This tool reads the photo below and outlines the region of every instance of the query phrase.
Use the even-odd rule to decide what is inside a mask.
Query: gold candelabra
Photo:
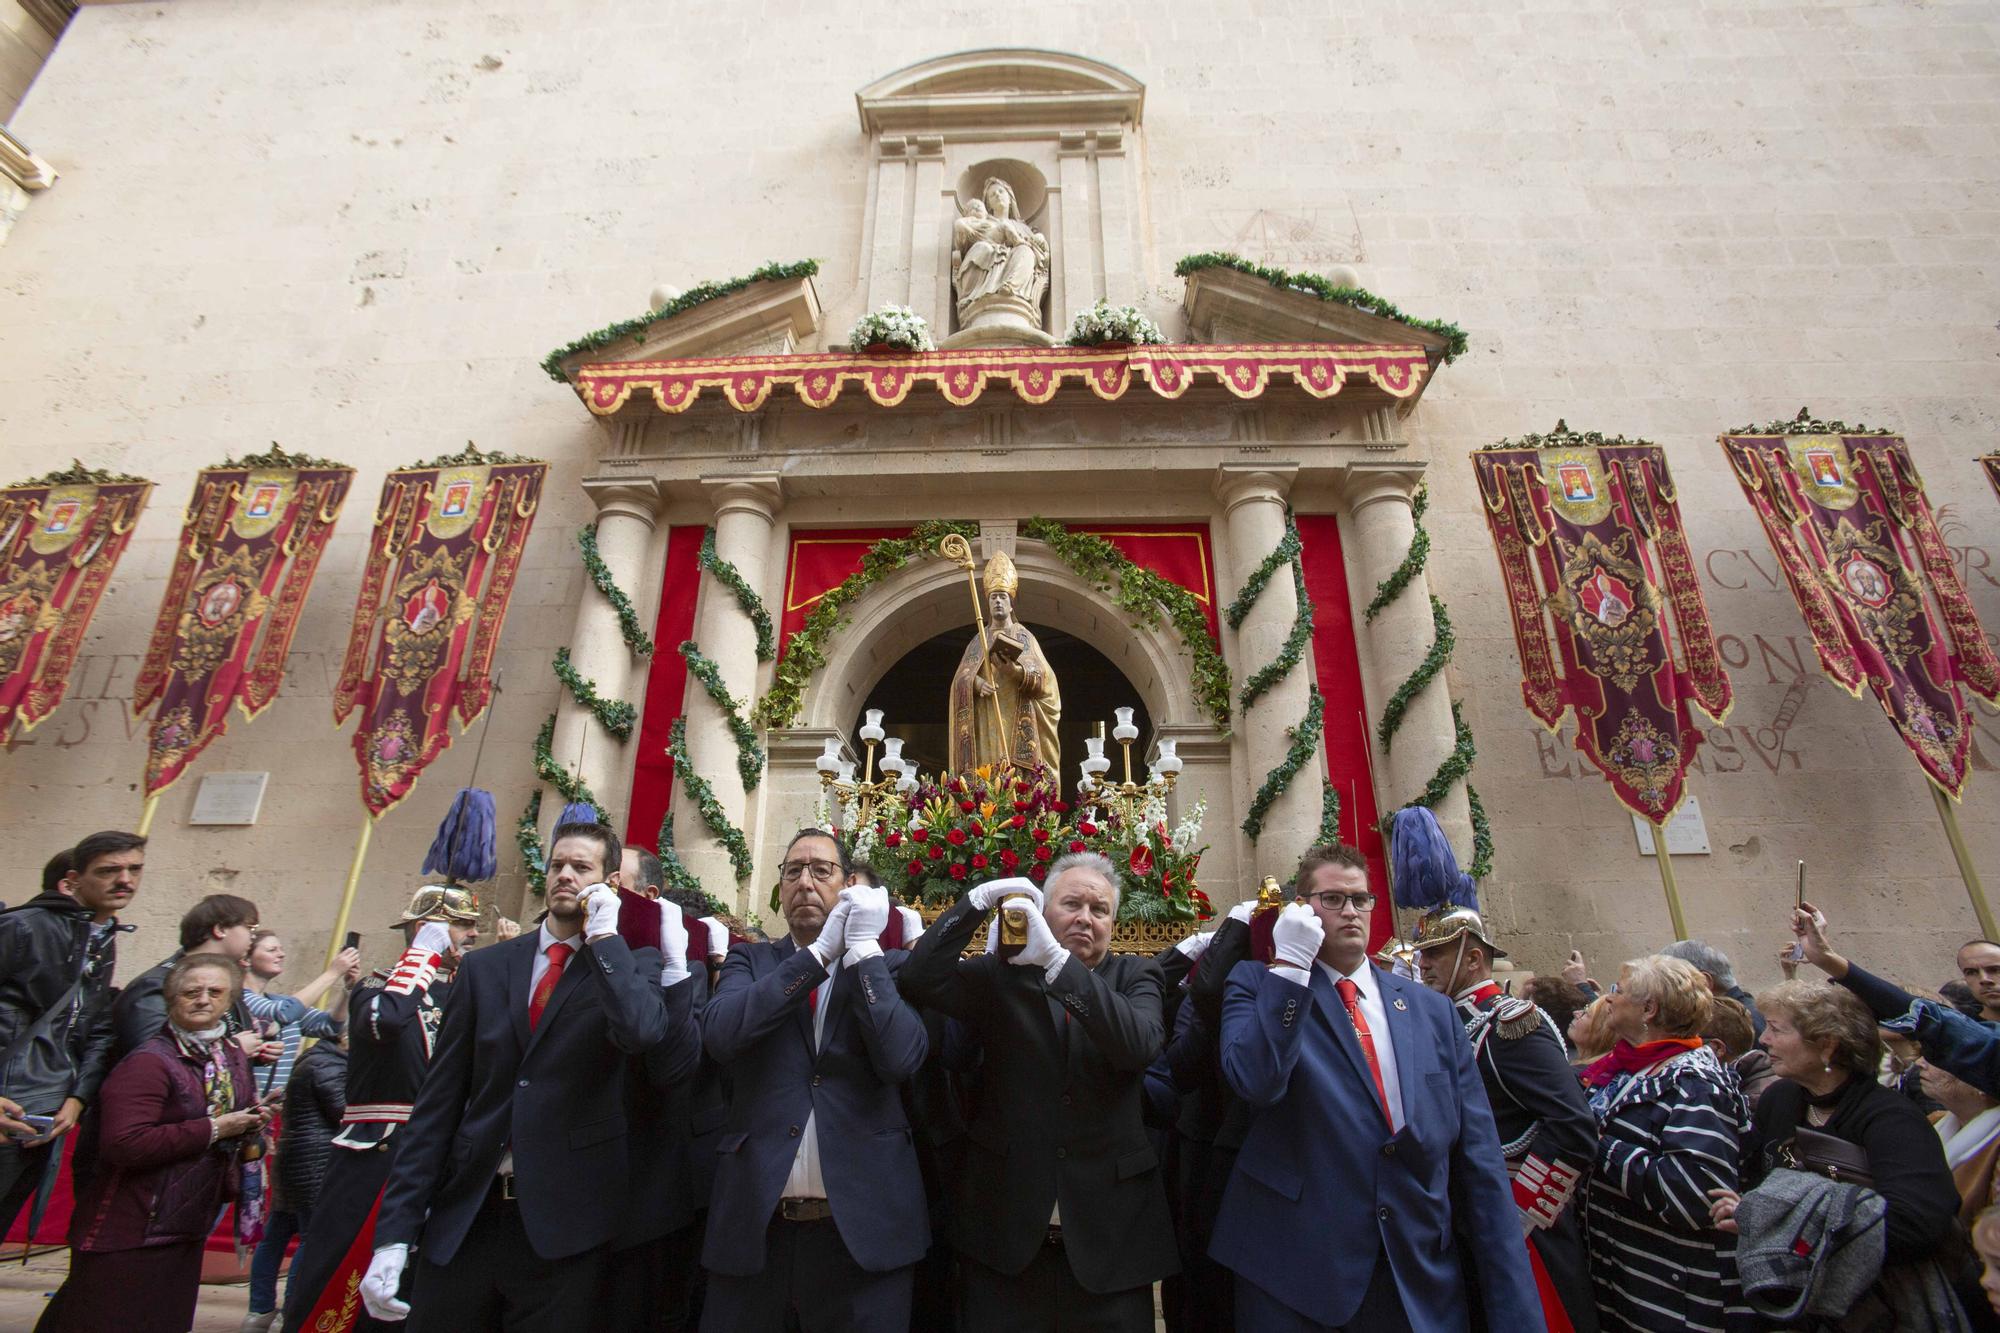
[[[851,828],[872,826],[886,801],[916,788],[915,773],[901,754],[903,739],[886,736],[882,724],[883,710],[867,710],[858,733],[865,746],[864,768],[857,778],[854,762],[843,757],[839,738],[829,737],[815,763],[824,793],[852,813]],[[877,778],[877,745],[885,749],[879,764],[881,777]]]

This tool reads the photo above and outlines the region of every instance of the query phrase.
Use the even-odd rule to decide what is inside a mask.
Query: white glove
[[[1174,949],[1191,959],[1199,959],[1214,940],[1213,932],[1191,934],[1177,943]]]
[[[976,909],[983,912],[992,910],[1003,898],[1024,895],[1032,899],[1037,915],[1042,910],[1043,898],[1041,890],[1025,877],[1016,876],[993,880],[977,886],[968,892],[967,897]]]
[[[440,957],[449,956],[454,947],[449,928],[446,923],[439,921],[424,921],[412,942],[412,947],[425,950]]]
[[[845,961],[851,966],[866,958],[881,956],[880,936],[886,928],[891,908],[886,890],[879,887],[861,885],[843,889],[841,899],[849,908],[844,937],[846,948]]]
[[[664,987],[673,985],[690,975],[687,959],[690,936],[685,924],[682,909],[675,903],[662,899],[656,903],[661,912],[661,947],[663,962],[660,984]]]
[[[619,899],[616,891],[607,884],[600,882],[586,887],[581,895],[588,914],[584,933],[587,941],[595,941],[616,933],[619,910]]]
[[[359,1287],[363,1302],[370,1316],[382,1321],[400,1321],[406,1318],[411,1308],[409,1304],[396,1298],[407,1260],[408,1244],[397,1243],[376,1249]]]
[[[835,961],[840,958],[845,949],[845,932],[853,904],[844,890],[840,899],[829,913],[817,939],[807,947],[815,956],[823,968],[830,969]]]
[[[902,940],[904,949],[912,948],[924,933],[925,927],[922,917],[915,909],[898,903],[894,909],[900,916],[903,928]]]
[[[1228,920],[1247,924],[1251,919],[1257,907],[1257,903],[1255,899],[1240,902],[1233,906],[1227,915]]]
[[[1070,953],[1058,943],[1036,904],[1022,896],[1013,896],[1003,902],[1003,909],[1020,909],[1026,912],[1028,940],[1021,950],[1006,961],[1014,964],[1042,967],[1046,981],[1051,982],[1070,958]]]
[[[710,958],[725,958],[729,948],[729,934],[727,926],[718,918],[710,916],[699,919],[708,929],[708,950]]]
[[[1292,903],[1283,908],[1273,928],[1274,971],[1301,985],[1310,983],[1311,971],[1324,940],[1324,928],[1314,908],[1302,903]]]

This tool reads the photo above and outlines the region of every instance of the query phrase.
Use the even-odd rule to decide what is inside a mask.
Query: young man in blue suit
[[[1374,901],[1362,852],[1337,844],[1308,850],[1294,881],[1300,900],[1285,907],[1273,929],[1274,961],[1243,960],[1228,975],[1219,1055],[1228,1085],[1256,1110],[1216,1218],[1209,1254],[1236,1275],[1236,1320],[1242,1333],[1300,1333],[1336,1329],[1444,1333],[1468,1328],[1468,1283],[1476,1283],[1490,1328],[1541,1328],[1541,1308],[1519,1237],[1520,1224],[1493,1119],[1460,1021],[1447,997],[1373,967],[1366,952]],[[1473,1272],[1460,1271],[1460,1254],[1471,1257]]]
[[[701,1323],[704,1333],[753,1333],[799,1326],[806,1333],[900,1333],[909,1327],[914,1267],[929,1248],[928,1208],[900,1088],[923,1066],[928,1046],[923,1020],[899,995],[893,974],[906,956],[879,944],[892,909],[885,889],[849,883],[852,867],[843,842],[816,828],[794,835],[780,868],[780,898],[790,932],[778,941],[733,945],[703,1019],[704,1039],[709,1058],[729,1070],[732,1088],[727,1124],[719,1142],[703,1259],[709,1275]]]
[[[661,988],[662,956],[649,948],[635,954],[617,933],[618,897],[605,881],[619,868],[618,836],[601,824],[567,823],[554,830],[549,860],[546,916],[538,930],[471,954],[457,971],[428,1073],[402,1131],[376,1223],[374,1256],[360,1286],[363,1302],[377,1319],[409,1318],[410,1333],[498,1330],[564,1333],[595,1328],[606,1256],[623,1223],[630,1152],[648,1151],[648,1145],[629,1143],[625,1103],[628,1056],[699,1039],[692,1022],[670,1023]],[[396,1297],[410,1249],[422,1240],[409,1304]]]

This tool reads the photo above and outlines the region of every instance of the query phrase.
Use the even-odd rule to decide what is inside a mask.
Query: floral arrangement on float
[[[1113,307],[1101,298],[1093,307],[1077,312],[1073,317],[1066,345],[1080,347],[1099,347],[1161,344],[1166,340],[1158,326],[1133,305]]]
[[[851,349],[862,351],[891,351],[920,352],[936,350],[926,319],[906,306],[887,305],[858,319],[849,331],[848,342]]]

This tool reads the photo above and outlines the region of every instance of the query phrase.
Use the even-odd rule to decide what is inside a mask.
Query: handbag
[[[1776,1153],[1781,1165],[1815,1174],[1836,1182],[1873,1188],[1873,1177],[1865,1148],[1839,1137],[1801,1126],[1788,1141],[1778,1146]]]

